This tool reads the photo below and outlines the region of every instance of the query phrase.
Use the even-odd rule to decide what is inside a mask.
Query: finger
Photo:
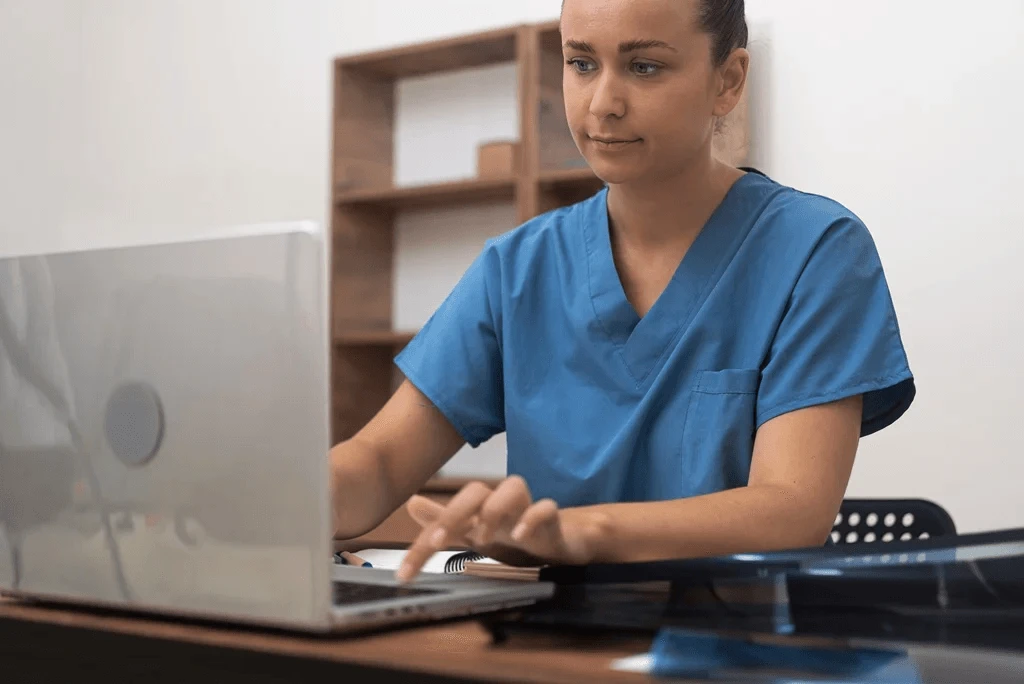
[[[419,571],[432,554],[444,547],[448,540],[452,530],[462,529],[478,512],[481,506],[491,493],[491,489],[479,482],[471,482],[464,487],[451,500],[434,523],[424,528],[420,533],[405,555],[402,563],[396,574],[398,580],[404,582],[411,580]]]
[[[414,495],[407,501],[406,508],[410,516],[416,523],[422,527],[426,527],[435,523],[439,518],[444,509],[444,505],[421,495]]]
[[[551,499],[544,499],[534,504],[523,513],[511,535],[513,541],[529,548],[535,548],[546,551],[559,545],[561,541],[561,532],[559,522],[557,504]]]
[[[492,494],[492,490],[481,482],[471,482],[463,487],[448,503],[431,526],[433,530],[432,534],[439,547],[450,542],[452,537],[462,533],[475,523],[481,507],[488,497]]]
[[[406,509],[413,521],[423,529],[436,523],[444,509],[445,505],[421,495],[415,495],[407,502]],[[458,529],[449,529],[449,544],[458,544],[471,547],[471,542],[467,535],[470,530],[476,527],[478,523],[477,516],[475,516]]]
[[[475,543],[482,545],[489,544],[499,532],[508,533],[513,525],[531,505],[532,499],[530,492],[525,480],[519,476],[511,476],[503,481],[486,500],[480,511],[480,519],[474,539]]]

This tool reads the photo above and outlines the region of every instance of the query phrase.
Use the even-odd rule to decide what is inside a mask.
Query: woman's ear
[[[719,119],[726,117],[733,109],[741,99],[746,83],[750,60],[749,52],[743,48],[737,48],[732,52],[723,65],[719,69],[718,90],[713,115]]]

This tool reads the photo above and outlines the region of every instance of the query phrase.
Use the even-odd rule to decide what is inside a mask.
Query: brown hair
[[[714,66],[721,66],[735,48],[747,48],[748,32],[745,16],[745,0],[700,0],[698,15],[700,29],[712,37],[712,61]],[[564,0],[561,1],[564,9]]]
[[[699,17],[700,28],[712,37],[712,61],[714,66],[722,65],[735,48],[747,48],[748,29],[745,17],[745,0],[700,0]]]

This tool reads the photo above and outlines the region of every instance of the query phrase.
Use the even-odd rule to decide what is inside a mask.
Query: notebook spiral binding
[[[446,561],[444,568],[444,573],[461,573],[464,569],[467,563],[483,560],[485,556],[471,550],[467,550],[454,555]]]

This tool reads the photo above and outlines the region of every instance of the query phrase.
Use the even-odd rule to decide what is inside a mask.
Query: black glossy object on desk
[[[668,626],[914,642],[1002,648],[1024,652],[1024,590],[1024,530],[1018,529],[877,545],[837,546],[764,554],[746,554],[717,558],[544,569],[540,578],[559,583],[555,598],[546,604],[518,614],[518,623],[505,619],[492,621],[492,630],[500,637],[502,631],[557,627],[566,629],[655,631]]]

